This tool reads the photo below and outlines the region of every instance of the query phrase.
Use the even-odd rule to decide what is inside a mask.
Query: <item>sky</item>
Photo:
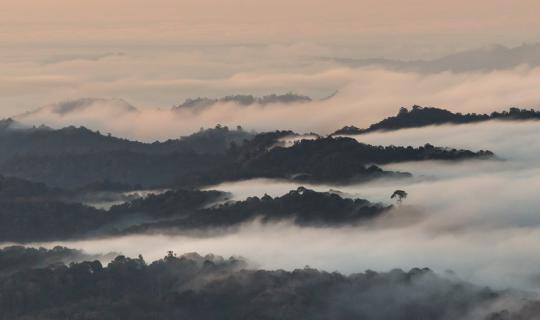
[[[332,41],[350,43],[357,37],[383,40],[388,37],[403,36],[435,37],[456,36],[507,41],[522,41],[534,35],[534,31],[538,25],[535,13],[540,9],[538,1],[505,1],[501,0],[457,1],[438,1],[416,0],[409,1],[367,0],[360,1],[346,0],[329,1],[321,0],[259,0],[255,1],[239,0],[184,0],[180,1],[168,0],[145,1],[141,0],[88,1],[48,0],[33,0],[3,1],[0,17],[3,28],[1,42],[26,44],[37,43],[157,43],[165,41],[187,44],[263,43],[289,41]]]
[[[291,92],[310,96],[317,100],[339,91],[339,97],[332,106],[318,104],[315,110],[335,109],[329,121],[322,123],[328,117],[324,113],[305,124],[296,120],[299,112],[288,113],[282,110],[272,114],[266,126],[258,116],[241,117],[244,111],[225,107],[199,118],[187,114],[180,123],[172,114],[147,113],[135,128],[139,132],[152,120],[169,118],[169,126],[179,128],[165,133],[146,133],[137,135],[94,119],[110,117],[106,108],[93,114],[75,115],[78,123],[99,129],[116,128],[115,134],[144,140],[163,139],[187,133],[202,126],[213,126],[221,121],[257,130],[267,129],[287,117],[290,129],[325,132],[344,125],[364,125],[383,116],[391,115],[402,105],[431,104],[456,110],[481,111],[506,108],[510,105],[540,105],[540,94],[531,89],[536,85],[538,71],[536,66],[520,66],[501,74],[499,70],[464,74],[447,73],[424,75],[409,72],[347,66],[327,58],[385,58],[403,60],[432,59],[458,52],[499,44],[509,47],[540,42],[540,23],[535,15],[540,9],[539,1],[430,1],[272,0],[247,1],[243,0],[157,0],[153,1],[131,0],[78,0],[3,0],[0,16],[0,117],[9,117],[52,104],[84,98],[121,99],[143,111],[167,110],[189,98],[249,94],[260,95]],[[63,125],[74,118],[53,119],[41,117],[34,124]],[[517,88],[521,91],[510,94],[506,90]]]

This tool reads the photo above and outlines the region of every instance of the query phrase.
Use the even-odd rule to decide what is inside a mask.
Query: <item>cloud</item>
[[[332,68],[313,73],[239,73],[220,79],[122,79],[78,85],[88,88],[85,92],[109,92],[111,96],[143,96],[151,101],[155,95],[170,96],[192,93],[194,97],[204,96],[204,92],[215,92],[249,94],[261,92],[266,94],[292,91],[301,94],[323,92],[327,95],[338,89],[339,93],[330,99],[296,104],[278,104],[267,107],[255,105],[241,106],[230,103],[219,103],[200,112],[170,112],[170,107],[160,108],[135,104],[141,112],[120,114],[105,105],[105,100],[101,103],[101,107],[90,109],[82,113],[59,117],[46,113],[38,113],[24,119],[25,123],[37,125],[43,123],[56,127],[74,124],[83,125],[125,137],[149,141],[174,137],[191,133],[202,127],[213,127],[218,123],[231,126],[240,125],[246,128],[262,131],[281,129],[290,129],[302,132],[328,133],[345,125],[366,126],[385,117],[396,113],[400,106],[420,105],[444,107],[457,112],[489,112],[513,106],[529,107],[540,104],[540,94],[537,89],[540,85],[540,68],[521,67],[516,69],[483,73],[462,73],[458,74],[447,72],[425,75],[409,72],[400,72],[374,68],[351,69],[347,68]],[[110,104],[117,104],[114,99]]]
[[[41,115],[46,115],[63,117],[75,114],[75,116],[84,118],[87,113],[93,114],[103,112],[121,115],[137,112],[137,109],[129,104],[125,101],[120,99],[108,99],[86,98],[61,102],[45,106],[23,114],[16,117],[18,119],[32,118]]]
[[[468,50],[448,55],[432,60],[415,60],[411,61],[386,59],[365,59],[343,58],[328,58],[322,60],[332,60],[344,65],[354,67],[379,66],[394,70],[408,71],[426,73],[435,73],[447,71],[458,72],[473,72],[477,71],[488,72],[498,70],[512,69],[522,65],[526,65],[532,67],[536,67],[540,65],[540,44],[524,44],[520,46],[510,48],[500,45],[495,45],[478,49]]]
[[[494,161],[438,162],[411,163],[391,165],[387,168],[412,172],[416,176],[411,180],[389,181],[340,187],[328,185],[305,185],[319,191],[340,190],[344,195],[389,203],[392,192],[397,189],[405,189],[409,194],[404,205],[383,220],[365,227],[332,229],[316,228],[299,228],[286,223],[270,225],[247,224],[236,233],[218,234],[212,237],[172,236],[138,236],[59,244],[83,248],[89,252],[118,251],[133,255],[143,251],[145,256],[156,258],[169,247],[179,252],[188,251],[214,252],[224,255],[240,254],[268,269],[282,268],[291,269],[308,265],[325,270],[336,270],[347,273],[365,269],[388,270],[395,268],[429,267],[440,272],[450,269],[469,280],[502,288],[515,287],[537,291],[539,263],[536,258],[537,239],[540,235],[540,219],[537,213],[540,201],[536,195],[540,185],[540,170],[536,167],[540,157],[540,144],[536,141],[540,122],[491,122],[471,125],[431,127],[357,136],[362,141],[378,144],[405,144],[422,145],[427,142],[434,144],[476,149],[489,148],[503,159]],[[299,186],[293,182],[259,179],[218,185],[210,188],[231,192],[236,199],[262,195],[279,196]]]

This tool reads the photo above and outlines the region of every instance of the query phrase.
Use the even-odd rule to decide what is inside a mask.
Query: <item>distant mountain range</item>
[[[314,137],[311,141],[292,131],[278,131],[262,133],[249,132],[240,127],[232,129],[219,125],[214,128],[199,131],[189,136],[160,142],[146,143],[119,138],[82,127],[73,126],[57,129],[46,127],[26,127],[14,119],[0,120],[0,174],[43,183],[55,187],[77,189],[103,181],[126,186],[138,186],[142,188],[163,188],[196,187],[232,181],[256,178],[286,179],[303,182],[344,184],[362,182],[383,177],[409,177],[407,173],[383,170],[380,165],[405,161],[484,159],[492,158],[494,154],[488,151],[455,150],[428,144],[419,148],[374,146],[361,143],[353,139],[337,136],[363,134],[376,131],[393,130],[443,124],[463,124],[494,120],[540,120],[540,110],[511,108],[507,111],[484,114],[471,113],[467,114],[455,113],[441,108],[414,106],[410,109],[401,108],[397,114],[362,129],[354,126],[347,126],[326,137]],[[94,105],[96,101],[82,100],[77,103],[51,107],[54,112],[67,113]],[[122,101],[118,101],[118,106],[136,112]],[[284,144],[283,139],[299,140],[291,144]]]
[[[488,47],[456,53],[431,60],[414,60],[408,61],[376,58],[368,59],[342,58],[326,57],[322,60],[328,60],[352,67],[380,66],[386,68],[403,71],[410,71],[426,73],[434,73],[447,71],[456,72],[490,71],[497,70],[510,69],[522,65],[527,65],[533,67],[540,66],[540,43],[535,44],[524,44],[520,46],[510,48],[500,45],[495,45]]]
[[[139,111],[133,106],[122,99],[87,98],[81,98],[83,99],[70,100],[47,105],[25,113],[15,116],[14,118],[22,120],[26,118],[30,118],[37,115],[50,114],[61,116],[65,116],[70,114],[83,112],[92,109],[103,109],[105,108],[119,114],[129,113]]]
[[[462,124],[494,120],[540,120],[540,112],[533,109],[521,109],[513,107],[507,111],[497,112],[493,112],[490,114],[485,114],[467,113],[469,114],[456,113],[443,109],[432,107],[423,107],[415,105],[409,110],[406,108],[401,108],[396,116],[389,117],[381,121],[371,125],[367,128],[363,129],[353,126],[346,126],[334,132],[332,135],[355,135],[367,133],[375,131],[387,131],[435,125],[448,124]]]
[[[283,104],[296,103],[305,103],[313,101],[310,97],[291,93],[287,93],[279,95],[275,94],[259,97],[251,95],[233,95],[215,99],[203,98],[188,99],[180,105],[173,107],[173,110],[182,110],[201,111],[217,104],[231,103],[242,106],[257,105]]]
[[[492,157],[491,153],[482,151],[452,150],[428,145],[418,148],[395,147],[391,148],[366,145],[349,138],[319,138],[315,140],[301,140],[290,147],[283,147],[280,138],[299,136],[291,131],[279,131],[255,135],[239,127],[233,130],[223,126],[201,131],[183,138],[161,142],[147,143],[122,139],[92,131],[83,127],[68,127],[56,130],[48,128],[10,129],[19,126],[15,120],[3,120],[5,129],[0,130],[0,174],[45,183],[52,186],[66,188],[80,188],[93,183],[106,180],[126,185],[138,185],[144,188],[164,188],[208,185],[222,182],[255,178],[275,178],[311,182],[352,183],[383,177],[408,177],[408,174],[383,170],[375,165],[393,162],[425,160],[451,160]]]
[[[259,218],[264,222],[290,220],[301,226],[349,225],[374,218],[389,210],[390,206],[373,203],[362,199],[346,199],[332,192],[322,193],[300,188],[280,197],[249,198],[244,201],[214,205],[227,199],[227,194],[217,191],[201,191],[197,188],[226,182],[258,178],[287,180],[299,183],[324,183],[338,185],[366,182],[381,178],[409,178],[412,174],[382,169],[381,164],[430,160],[459,161],[473,159],[491,159],[495,154],[485,150],[473,151],[439,147],[428,144],[419,147],[403,146],[377,146],[361,143],[349,137],[317,137],[306,139],[292,131],[277,131],[262,133],[247,132],[240,127],[233,129],[220,125],[182,138],[162,142],[144,143],[101,134],[86,128],[73,126],[59,129],[45,127],[27,128],[12,119],[0,120],[0,237],[0,241],[27,241],[72,239],[96,235],[153,232],[175,229],[190,231],[211,228],[229,228]],[[374,124],[372,131],[383,127],[401,128],[402,119],[411,119],[408,125],[433,123],[433,115],[424,121],[424,115],[443,114],[442,121],[448,118],[471,122],[496,117],[528,118],[538,113],[531,111],[515,110],[495,115],[458,115],[442,109],[414,107],[411,111],[403,108],[398,115],[397,126]],[[141,188],[167,189],[171,191],[135,200],[104,210],[88,206],[77,200],[82,193],[112,190],[136,190]],[[292,144],[283,144],[284,138],[298,140]]]

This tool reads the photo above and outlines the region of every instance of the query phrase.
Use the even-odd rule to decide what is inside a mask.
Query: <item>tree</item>
[[[397,198],[397,202],[400,204],[402,203],[403,199],[406,199],[408,195],[406,191],[402,190],[395,190],[391,196],[391,199]]]

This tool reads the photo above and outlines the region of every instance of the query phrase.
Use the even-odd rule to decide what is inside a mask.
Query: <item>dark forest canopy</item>
[[[229,202],[195,211],[187,212],[178,206],[175,211],[171,208],[164,210],[157,208],[151,208],[146,210],[154,210],[153,216],[158,216],[162,212],[176,212],[177,219],[169,219],[165,221],[142,224],[125,229],[122,233],[161,232],[169,230],[169,232],[179,232],[183,231],[233,227],[257,219],[264,223],[282,221],[289,221],[300,226],[334,226],[355,225],[375,218],[388,211],[393,207],[376,203],[372,203],[364,199],[349,199],[330,192],[318,192],[300,187],[280,197],[273,198],[267,195],[260,197],[251,197],[243,201]],[[160,203],[160,198],[169,197],[165,194],[154,196],[155,200],[143,199],[136,201],[142,204],[151,202]],[[130,209],[130,204],[111,208],[111,212]]]
[[[178,190],[168,192],[158,197],[151,195],[142,202],[138,199],[121,206],[116,207],[108,211],[94,208],[65,199],[65,195],[61,193],[52,196],[47,193],[29,193],[22,189],[9,188],[10,192],[4,197],[0,188],[0,242],[14,242],[47,241],[69,239],[77,239],[95,236],[102,236],[120,228],[124,228],[135,224],[154,221],[169,216],[177,216],[184,212],[195,212],[207,205],[223,199],[224,193],[217,191]],[[34,184],[27,182],[31,189]]]
[[[106,181],[113,184],[143,188],[198,187],[222,182],[262,177],[299,180],[308,182],[345,183],[361,182],[384,177],[408,177],[407,173],[391,172],[381,169],[376,165],[404,161],[441,160],[459,160],[477,158],[488,158],[494,154],[487,151],[476,152],[436,147],[427,144],[421,148],[403,147],[382,147],[363,144],[351,139],[329,137],[298,141],[291,148],[284,147],[283,139],[300,136],[292,131],[279,131],[257,134],[249,133],[240,128],[232,129],[219,125],[214,128],[205,130],[180,139],[151,143],[143,143],[109,136],[83,128],[70,127],[58,130],[46,129],[10,129],[0,130],[0,174],[45,183],[55,187],[79,189]]]
[[[51,188],[42,183],[38,183],[25,180],[17,178],[0,176],[0,200],[8,199],[13,200],[19,198],[33,198],[56,197],[62,194],[62,190],[54,188]]]
[[[370,164],[384,164],[396,162],[430,160],[460,160],[476,158],[488,158],[494,155],[488,151],[473,152],[466,150],[460,150],[435,147],[429,144],[419,148],[388,146],[375,146],[358,142],[354,139],[341,137],[335,138],[328,137],[311,140],[302,140],[296,143],[292,147],[286,148],[277,147],[249,158],[244,162],[244,166],[254,167],[262,171],[270,171],[276,168],[287,170],[289,174],[303,173],[313,176],[314,180],[332,181],[330,179],[342,180],[347,177],[354,177],[355,172],[361,172],[360,165],[367,169]]]
[[[19,197],[0,199],[0,241],[14,242],[44,241],[89,238],[131,233],[152,232],[167,232],[210,231],[211,235],[213,229],[235,227],[243,223],[259,219],[263,222],[287,220],[301,226],[327,226],[354,225],[381,215],[393,207],[374,203],[362,199],[349,199],[330,192],[316,192],[302,187],[281,197],[253,197],[237,202],[227,202],[227,194],[217,191],[176,190],[150,196],[114,206],[107,211],[90,207],[77,203],[68,203],[58,200]]]
[[[389,117],[364,129],[361,129],[354,126],[347,126],[334,132],[332,135],[351,135],[362,134],[377,131],[387,131],[426,126],[432,125],[451,124],[462,124],[473,123],[491,120],[510,120],[514,121],[521,120],[540,120],[540,112],[533,109],[521,109],[513,107],[507,111],[497,112],[493,112],[490,114],[482,114],[470,113],[464,114],[460,113],[456,113],[443,109],[431,107],[423,107],[415,105],[409,110],[403,107],[401,108],[396,116]]]
[[[428,319],[433,320],[464,319],[473,314],[479,315],[479,319],[492,320],[507,320],[530,319],[539,309],[538,302],[530,301],[520,310],[509,312],[495,302],[513,298],[511,292],[500,292],[436,274],[428,269],[395,270],[380,273],[371,271],[349,275],[319,271],[308,267],[291,271],[278,270],[270,271],[251,269],[243,259],[233,257],[226,259],[213,255],[201,256],[195,253],[177,256],[171,252],[164,258],[148,264],[141,256],[134,259],[119,255],[106,266],[98,261],[74,263],[67,266],[57,264],[37,269],[21,267],[21,271],[0,278],[0,320],[87,319],[263,319],[328,319],[407,320]],[[33,251],[25,254],[30,265],[44,253]],[[0,250],[0,258],[8,258]],[[14,256],[16,263],[20,264],[21,260]]]
[[[238,144],[253,137],[255,133],[246,131],[239,127],[230,130],[227,126],[218,125],[214,128],[203,129],[191,135],[161,142],[145,143],[119,138],[83,127],[76,127],[72,126],[59,129],[53,129],[44,127],[36,128],[27,128],[13,120],[9,119],[0,121],[0,149],[4,152],[0,153],[0,162],[15,156],[35,155],[50,156],[65,154],[83,154],[99,152],[105,153],[110,152],[135,152],[151,154],[187,153],[207,154],[224,153],[233,142]],[[3,127],[2,123],[7,123]]]
[[[92,131],[83,127],[78,128],[72,127],[56,130],[12,129],[0,130],[0,173],[9,176],[14,176],[65,188],[79,188],[101,181],[106,181],[128,185],[150,186],[170,184],[176,176],[180,176],[190,172],[206,171],[220,165],[231,145],[241,145],[244,140],[252,138],[254,134],[246,131],[239,127],[233,130],[225,126],[217,126],[213,128],[200,131],[189,136],[178,139],[152,143],[144,143],[117,138]]]
[[[204,172],[193,173],[178,180],[177,185],[182,185],[187,182],[197,185],[213,184],[225,181],[231,181],[255,178],[275,178],[293,180],[306,182],[343,184],[364,182],[379,178],[399,178],[410,177],[409,173],[386,171],[376,165],[398,162],[432,160],[449,160],[453,161],[473,159],[489,159],[494,157],[493,152],[481,150],[477,152],[437,147],[427,144],[418,148],[389,146],[388,147],[368,145],[346,137],[307,139],[297,141],[292,147],[283,147],[276,141],[291,134],[285,130],[272,133],[260,134],[240,147],[236,147],[230,150],[227,161],[215,169]]]
[[[16,200],[0,200],[0,242],[19,242],[42,241],[79,238],[84,236],[111,222],[111,218],[105,211],[86,206],[76,203],[67,203],[56,200],[50,200],[18,199]]]
[[[44,268],[53,265],[62,265],[74,262],[79,262],[114,258],[115,254],[99,255],[91,255],[79,250],[58,246],[51,249],[26,247],[22,246],[11,246],[0,249],[0,278],[19,272],[31,269]]]
[[[229,196],[225,192],[210,190],[211,191],[188,190],[172,190],[161,194],[152,194],[147,197],[138,199],[122,204],[114,206],[109,210],[112,216],[123,216],[133,214],[142,214],[155,219],[177,217],[188,215],[219,202],[228,200]]]

